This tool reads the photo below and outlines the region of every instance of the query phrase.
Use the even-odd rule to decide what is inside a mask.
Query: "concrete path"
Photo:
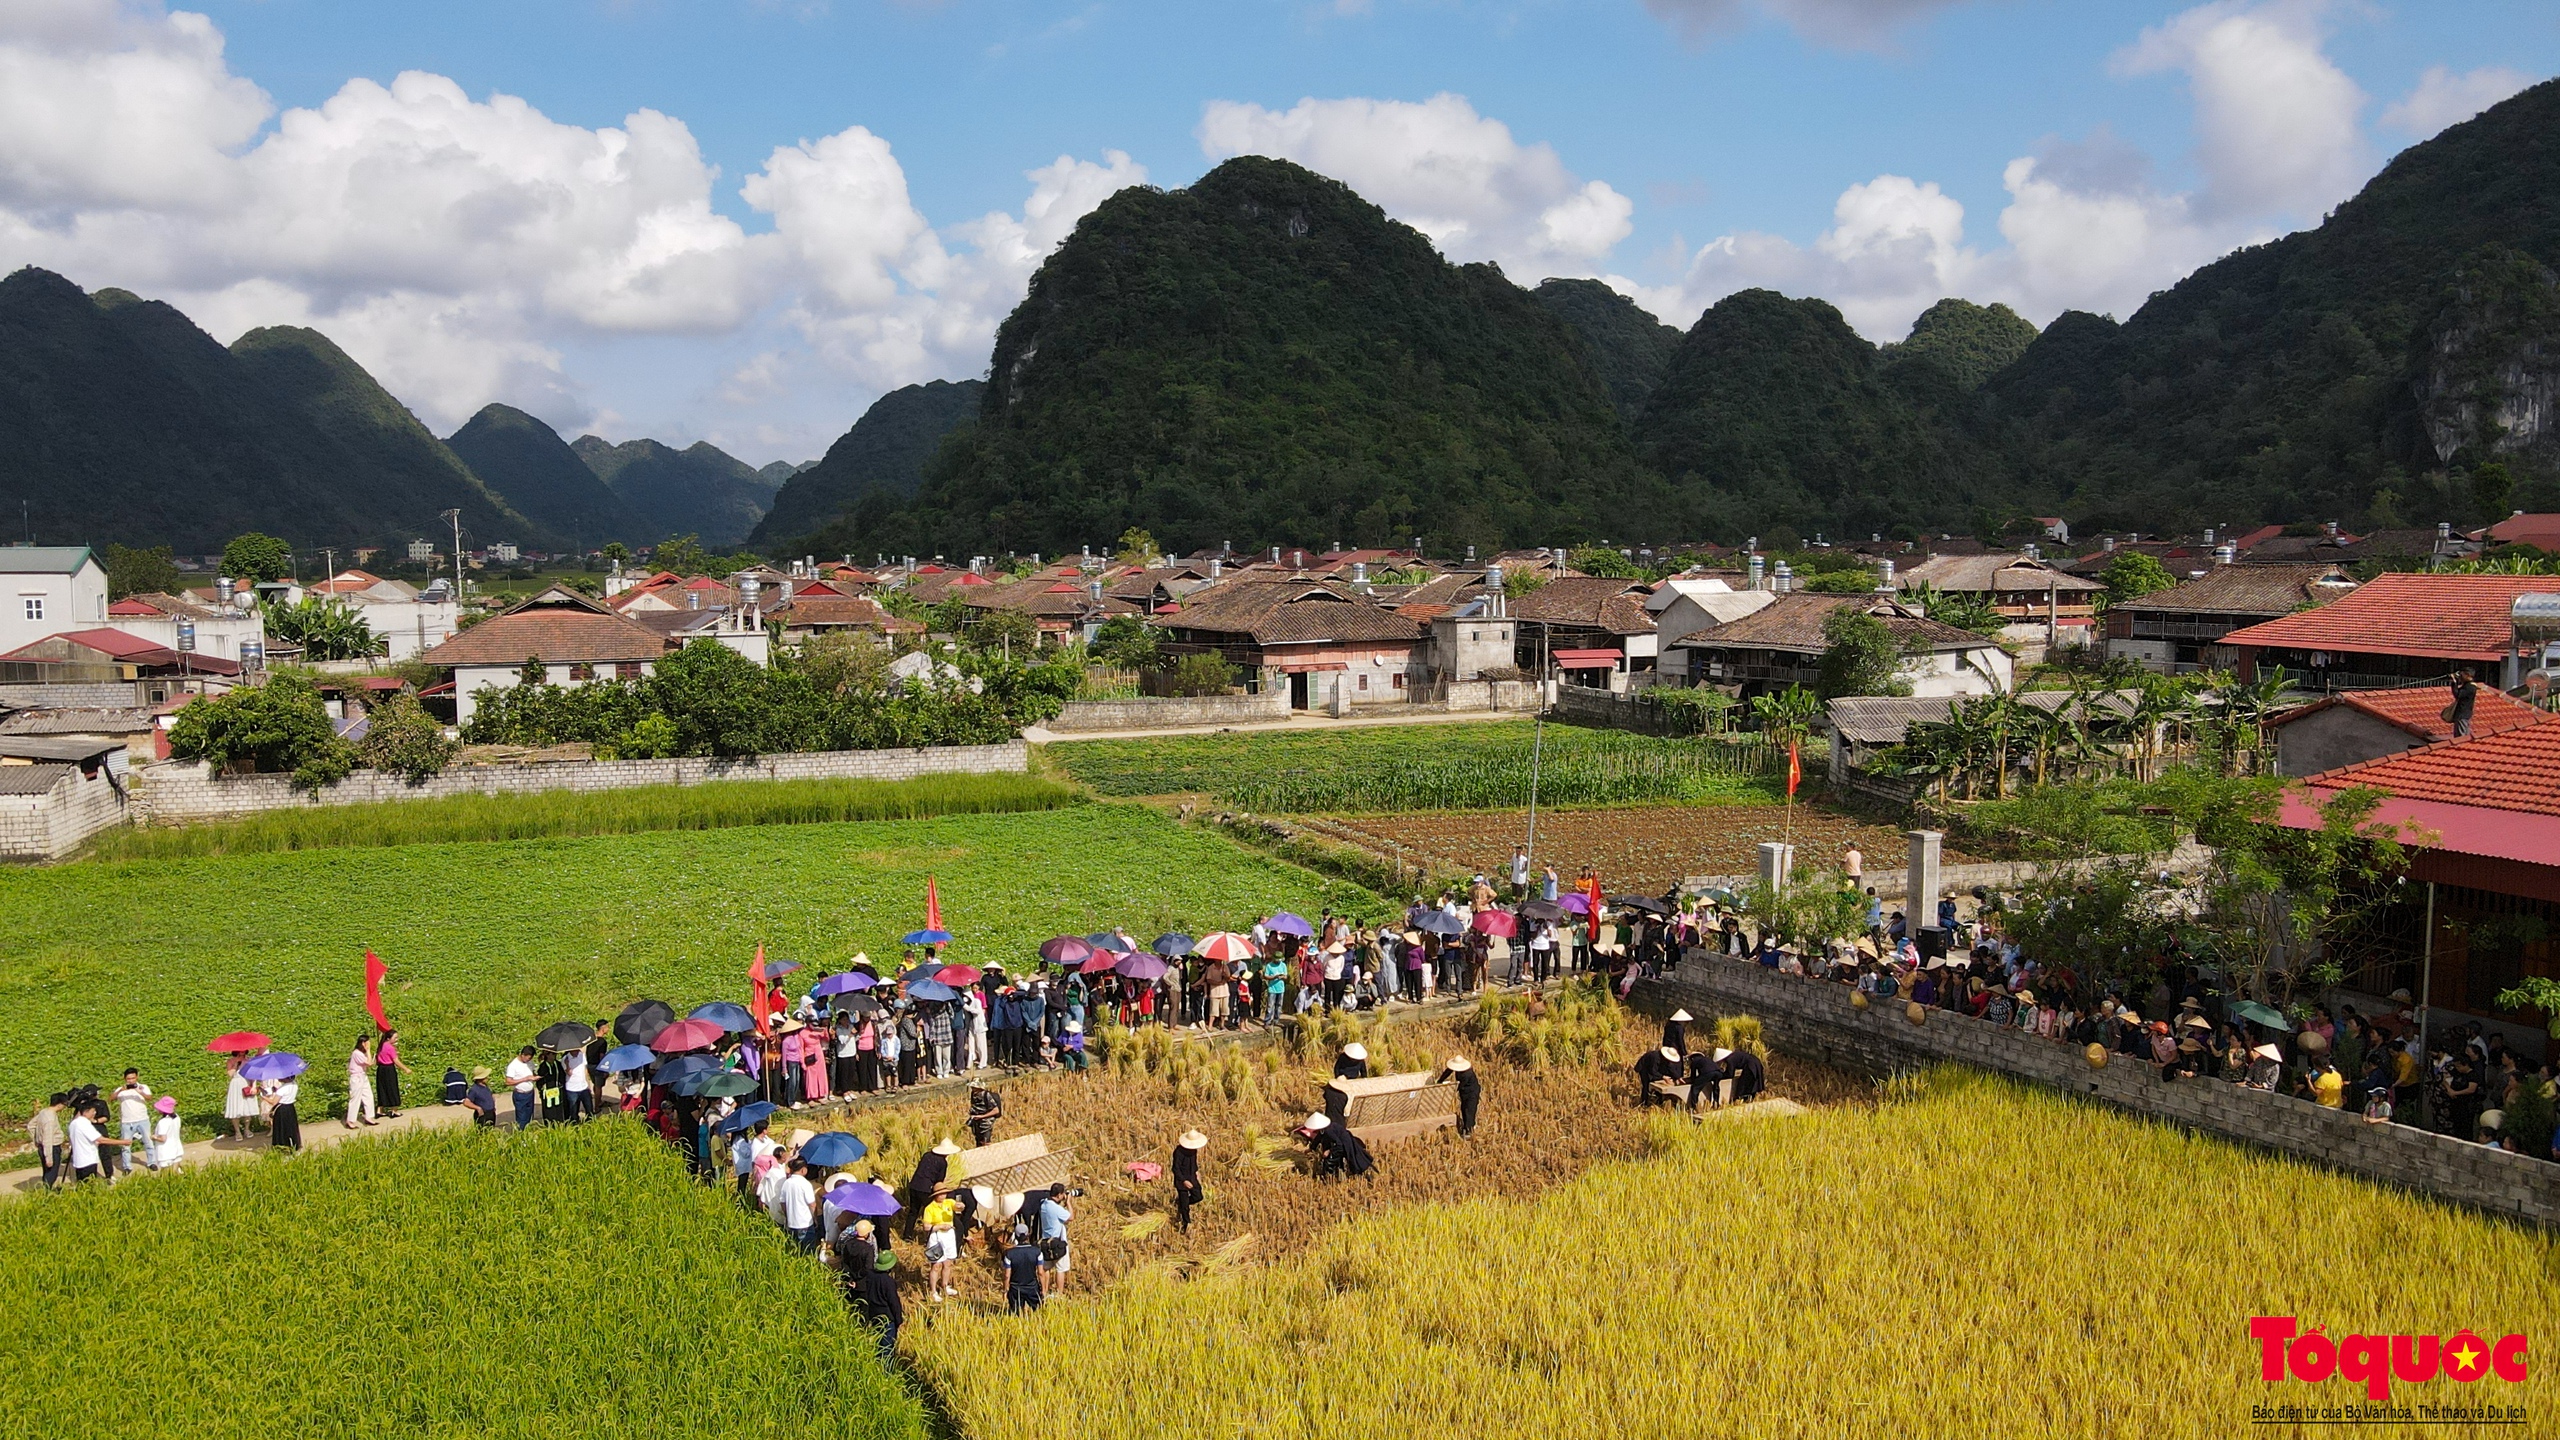
[[[1416,725],[1461,724],[1512,720],[1525,721],[1535,718],[1532,712],[1510,711],[1473,711],[1452,713],[1432,712],[1410,715],[1333,717],[1307,712],[1295,712],[1287,720],[1219,725],[1126,730],[1087,730],[1053,731],[1039,725],[1025,729],[1023,739],[1035,743],[1070,743],[1081,740],[1111,740],[1209,735],[1227,733],[1353,729]]]
[[[398,1117],[381,1121],[377,1126],[348,1131],[339,1115],[306,1116],[301,1126],[304,1150],[324,1149],[343,1142],[468,1123],[469,1111],[463,1107],[429,1104],[403,1110]],[[237,1142],[225,1137],[186,1144],[182,1173],[263,1154],[273,1149],[265,1132],[255,1131],[247,1142]],[[0,1201],[33,1193],[41,1186],[41,1169],[32,1167],[0,1175]],[[138,1183],[155,1178],[137,1161],[137,1170],[134,1176],[114,1183]]]

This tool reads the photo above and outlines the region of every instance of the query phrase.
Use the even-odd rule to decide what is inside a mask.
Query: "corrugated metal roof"
[[[152,729],[154,722],[152,712],[144,708],[112,709],[19,710],[0,717],[0,735],[43,736],[105,734],[122,734]]]
[[[77,774],[77,766],[58,763],[38,763],[34,764],[0,764],[0,795],[42,795],[47,793],[66,776]]]
[[[0,574],[73,574],[93,557],[88,546],[46,546],[0,545]]]

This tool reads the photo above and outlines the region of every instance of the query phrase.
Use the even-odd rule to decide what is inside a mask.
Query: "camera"
[[[1065,1196],[1072,1198],[1082,1198],[1086,1195],[1086,1191],[1081,1188],[1069,1188],[1064,1192]]]

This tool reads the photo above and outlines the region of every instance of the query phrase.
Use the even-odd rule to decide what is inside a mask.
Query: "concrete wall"
[[[398,777],[362,769],[312,798],[293,790],[287,775],[214,777],[201,762],[165,762],[134,773],[135,812],[138,823],[163,824],[235,817],[290,806],[438,798],[466,794],[528,794],[557,790],[596,791],[729,780],[853,779],[900,780],[941,773],[1020,773],[1028,770],[1027,746],[1018,741],[995,745],[902,750],[819,752],[754,757],[562,762],[456,767],[414,788]]]
[[[1286,720],[1291,712],[1285,683],[1258,694],[1211,697],[1147,697],[1124,700],[1070,702],[1044,727],[1053,732],[1127,730],[1191,727],[1212,727],[1245,723],[1265,723]]]
[[[1909,1022],[1899,1001],[1855,1009],[1849,986],[1795,977],[1720,956],[1684,961],[1669,978],[1642,984],[1638,1002],[1653,1008],[1685,1007],[1703,1018],[1746,1013],[1759,1018],[1774,1049],[1876,1077],[1947,1060],[2025,1079],[2185,1128],[2257,1146],[2340,1171],[2545,1226],[2560,1226],[2560,1165],[2453,1140],[2402,1125],[2370,1125],[2354,1114],[2212,1080],[2162,1081],[2154,1068],[2115,1055],[2102,1070],[2088,1066],[2083,1049],[1934,1009],[1919,1026]]]
[[[0,709],[31,708],[124,708],[141,704],[139,686],[132,682],[111,683],[27,684],[0,685]]]
[[[127,803],[103,771],[94,778],[84,778],[75,769],[44,795],[0,795],[0,861],[25,862],[55,860],[67,856],[98,831],[125,822]]]
[[[2402,752],[2422,743],[2417,737],[2366,712],[2345,704],[2333,704],[2276,727],[2279,775],[2299,777]]]

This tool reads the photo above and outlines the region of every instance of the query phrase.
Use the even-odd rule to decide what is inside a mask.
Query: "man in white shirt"
[[[131,1173],[134,1163],[132,1151],[136,1143],[147,1143],[150,1133],[150,1103],[153,1098],[153,1090],[140,1080],[137,1069],[128,1068],[124,1073],[123,1083],[113,1094],[118,1106],[119,1134],[125,1144],[119,1147],[118,1168],[125,1173]]]
[[[100,1111],[93,1104],[76,1115],[66,1131],[70,1152],[73,1184],[77,1184],[98,1178],[101,1173],[101,1147],[123,1147],[124,1141],[105,1139],[97,1121]]]
[[[537,1071],[534,1047],[525,1045],[505,1069],[505,1077],[510,1085],[516,1128],[528,1129],[536,1114],[537,1092]]]
[[[585,1051],[581,1048],[565,1052],[566,1075],[563,1086],[567,1116],[572,1122],[586,1118],[594,1113],[591,1078]]]
[[[1510,865],[1510,883],[1516,898],[1526,898],[1530,873],[1530,862],[1525,847],[1516,847]]]
[[[820,1232],[816,1190],[807,1173],[809,1164],[803,1159],[796,1157],[789,1162],[789,1173],[780,1186],[779,1207],[781,1225],[803,1252],[815,1251]]]

